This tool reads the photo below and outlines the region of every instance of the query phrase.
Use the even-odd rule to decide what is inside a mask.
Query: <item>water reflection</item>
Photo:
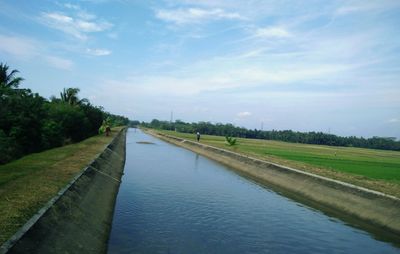
[[[197,172],[199,161],[199,154],[194,154],[195,156],[195,158],[194,168]]]

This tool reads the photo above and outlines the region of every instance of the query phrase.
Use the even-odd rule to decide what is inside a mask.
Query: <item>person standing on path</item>
[[[198,143],[200,140],[200,133],[198,132],[196,133],[197,141]]]

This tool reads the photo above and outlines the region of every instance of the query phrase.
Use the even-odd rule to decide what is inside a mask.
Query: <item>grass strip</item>
[[[47,202],[75,176],[103,151],[106,145],[108,145],[121,128],[114,128],[110,136],[98,135],[87,139],[81,142],[52,149],[39,153],[31,154],[17,160],[4,165],[0,165],[0,244],[4,243],[11,236],[23,225]]]

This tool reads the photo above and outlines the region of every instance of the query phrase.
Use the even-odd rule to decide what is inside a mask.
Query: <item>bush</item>
[[[229,146],[234,146],[236,143],[236,139],[232,137],[225,136],[226,142],[227,142]]]
[[[16,149],[16,143],[14,138],[6,135],[3,130],[0,129],[0,155],[1,153],[0,160],[0,164],[3,164],[8,162],[18,156]]]
[[[53,120],[49,119],[44,122],[42,129],[42,148],[45,149],[49,149],[49,148],[61,146],[63,143],[63,139],[62,126],[58,123]]]

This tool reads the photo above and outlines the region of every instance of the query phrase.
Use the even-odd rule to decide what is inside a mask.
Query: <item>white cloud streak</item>
[[[157,18],[162,20],[166,22],[170,22],[179,25],[194,23],[199,23],[206,22],[214,20],[242,20],[246,18],[235,12],[226,12],[225,10],[217,8],[212,9],[192,8],[187,8],[185,9],[174,9],[170,10],[162,9],[158,9],[155,14]]]
[[[83,16],[81,15],[77,17],[70,16],[62,13],[56,12],[45,12],[41,14],[40,19],[42,23],[54,29],[61,31],[78,39],[83,40],[87,40],[88,36],[86,35],[89,33],[101,32],[109,29],[114,25],[106,21],[96,20],[92,20],[96,17],[89,15]]]
[[[350,1],[344,5],[338,8],[335,13],[337,15],[346,15],[354,13],[367,12],[379,12],[400,7],[400,2],[396,0],[381,0],[379,1]]]
[[[391,118],[393,119],[389,119],[388,122],[389,123],[400,123],[400,119],[396,118]]]
[[[288,84],[299,82],[322,80],[326,80],[326,76],[343,74],[358,66],[347,66],[339,65],[335,66],[327,65],[306,67],[293,65],[279,70],[270,70],[261,67],[249,66],[238,67],[233,70],[222,70],[217,68],[224,63],[220,61],[215,62],[205,62],[198,66],[193,65],[169,74],[153,76],[149,75],[139,76],[137,75],[129,77],[124,80],[110,80],[105,82],[107,87],[113,87],[126,93],[130,91],[134,94],[139,94],[145,96],[163,96],[167,95],[176,96],[192,96],[207,93],[218,93],[235,89],[244,89],[246,90],[258,87],[257,89],[268,90],[275,87],[283,87]]]
[[[10,36],[0,35],[0,51],[4,52],[18,58],[30,58],[36,55],[38,45],[32,40],[28,38],[22,37]]]
[[[67,59],[62,58],[54,56],[45,56],[46,61],[52,66],[55,67],[59,69],[66,70],[71,70],[73,66],[73,62]]]
[[[248,117],[252,115],[252,113],[247,111],[243,111],[245,112],[239,112],[237,115],[238,118],[244,118]]]
[[[267,27],[265,28],[260,28],[256,30],[255,35],[256,37],[269,38],[286,38],[291,37],[291,35],[286,29],[279,27]]]
[[[78,10],[80,10],[80,7],[77,5],[68,3],[63,5],[65,6],[65,7],[69,9]]]
[[[89,49],[89,47],[86,51],[89,55],[98,56],[106,56],[111,54],[112,52],[110,50],[104,49]]]

